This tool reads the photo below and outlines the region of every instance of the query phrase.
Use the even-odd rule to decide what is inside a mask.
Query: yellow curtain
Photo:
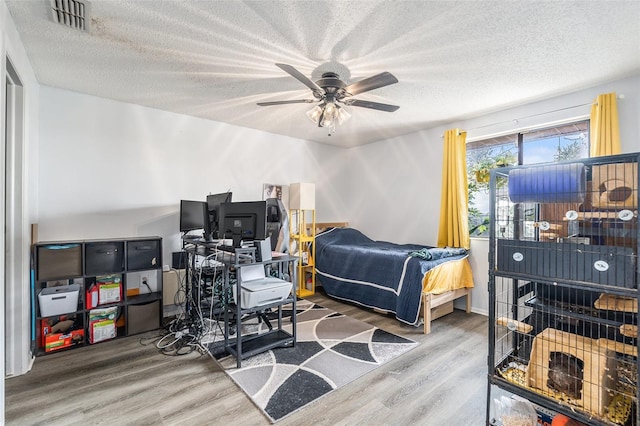
[[[620,154],[621,148],[617,107],[616,93],[599,94],[591,109],[590,132],[591,143],[590,148],[590,156],[593,157]]]
[[[461,132],[457,129],[445,131],[444,140],[444,150],[442,176],[442,188],[440,218],[437,245],[441,247],[455,247],[470,248],[470,241],[468,227],[468,195],[466,161],[466,132]]]

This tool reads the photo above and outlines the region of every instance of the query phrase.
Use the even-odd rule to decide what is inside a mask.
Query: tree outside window
[[[467,166],[469,209],[469,228],[471,236],[488,237],[489,225],[489,175],[491,170],[498,167],[517,165],[519,154],[522,154],[522,164],[533,164],[564,161],[589,157],[589,120],[577,122],[554,127],[535,130],[471,142],[467,143]]]

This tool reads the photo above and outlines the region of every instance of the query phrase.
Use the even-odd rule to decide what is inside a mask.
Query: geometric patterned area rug
[[[336,389],[347,384],[417,346],[415,341],[387,332],[368,324],[304,300],[298,300],[297,305],[297,337],[295,347],[276,348],[243,360],[241,369],[236,368],[236,359],[232,355],[218,360],[232,379],[252,400],[255,405],[274,423]],[[284,328],[291,327],[291,323],[286,320]]]

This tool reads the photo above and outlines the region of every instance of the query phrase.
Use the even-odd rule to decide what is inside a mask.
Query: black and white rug
[[[241,369],[236,368],[236,358],[229,355],[219,360],[227,373],[265,414],[274,423],[332,391],[343,386],[417,346],[416,342],[394,334],[301,299],[297,304],[297,341],[294,347],[274,349],[243,360]],[[285,327],[290,329],[291,325],[287,320]]]

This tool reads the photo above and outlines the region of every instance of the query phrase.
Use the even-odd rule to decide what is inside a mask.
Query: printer
[[[266,277],[264,265],[260,264],[252,264],[239,267],[237,273],[237,277],[241,287],[240,301],[237,296],[237,286],[233,285],[233,297],[236,304],[240,303],[241,309],[252,309],[279,302],[287,298],[291,292],[292,288],[292,283],[275,277]]]

